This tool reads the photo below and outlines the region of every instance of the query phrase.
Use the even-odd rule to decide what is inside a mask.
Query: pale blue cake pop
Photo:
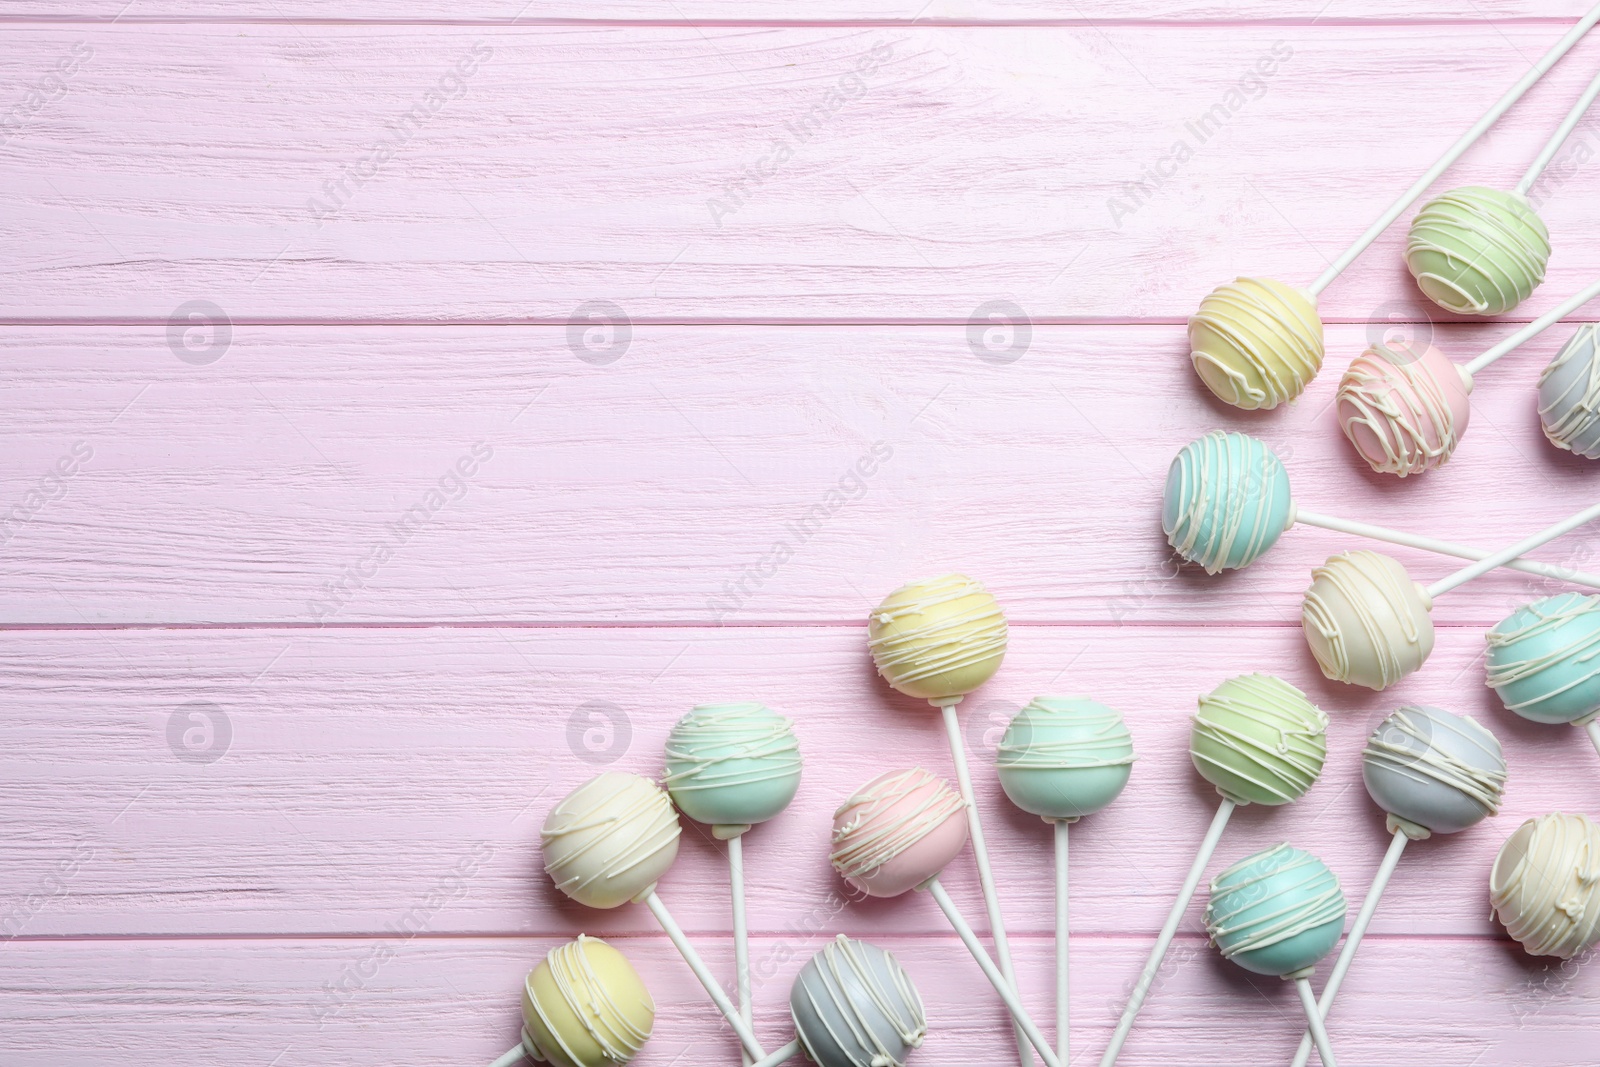
[[[1222,872],[1212,881],[1205,916],[1206,930],[1224,957],[1254,973],[1291,978],[1305,977],[1339,940],[1348,906],[1336,877],[1320,859],[1284,843],[1251,856]]]
[[[1119,712],[1084,697],[1037,697],[1012,720],[998,747],[996,761],[999,779],[1009,798],[1019,807],[1048,821],[1071,820],[1100,811],[1118,796],[1128,782],[1135,757],[1129,732]]]
[[[782,811],[796,795],[801,773],[801,758],[791,721],[758,702],[699,705],[673,727],[666,745],[666,773],[662,781],[675,804],[690,818],[713,826],[715,835],[724,839],[743,833],[750,825],[766,821]]]
[[[1544,723],[1585,722],[1600,711],[1600,596],[1569,592],[1546,598],[1521,608],[1500,622],[1488,634],[1486,681],[1509,710],[1528,720]]]
[[[1163,495],[1163,528],[1172,547],[1187,560],[1203,567],[1209,573],[1245,567],[1271,548],[1293,520],[1288,474],[1279,458],[1259,440],[1240,433],[1213,431],[1182,448],[1170,467]]]
[[[1434,833],[1456,833],[1498,813],[1508,772],[1500,743],[1491,732],[1471,718],[1423,705],[1406,705],[1387,717],[1370,736],[1362,756],[1364,782],[1370,795],[1388,814],[1390,833],[1403,828],[1409,837],[1422,838]]]

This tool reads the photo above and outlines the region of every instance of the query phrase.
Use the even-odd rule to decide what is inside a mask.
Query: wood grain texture
[[[746,845],[752,929],[772,933],[799,925],[854,933],[942,931],[943,919],[925,896],[849,903],[826,861],[831,813],[853,790],[893,764],[953,772],[936,715],[891,692],[872,674],[861,628],[474,628],[335,631],[133,631],[13,633],[0,660],[0,741],[6,754],[0,801],[15,826],[0,877],[0,900],[66,883],[39,907],[10,917],[21,935],[374,933],[448,883],[451,900],[428,918],[432,933],[650,932],[654,920],[640,907],[600,914],[565,902],[538,869],[537,830],[560,797],[604,768],[659,775],[666,731],[695,702],[758,698],[794,716],[807,761],[801,797]],[[1550,810],[1594,810],[1600,789],[1594,753],[1576,729],[1532,726],[1506,713],[1482,683],[1481,636],[1475,629],[1445,629],[1428,669],[1381,695],[1322,681],[1296,630],[1278,627],[1148,628],[1017,627],[1003,672],[969,700],[965,728],[1007,911],[1014,929],[1044,935],[1054,922],[1047,827],[1006,802],[992,767],[994,747],[1009,717],[1039,693],[1088,693],[1126,712],[1140,759],[1125,797],[1073,830],[1074,924],[1084,932],[1152,934],[1159,927],[1217,800],[1186,757],[1196,695],[1241,672],[1271,670],[1301,686],[1333,717],[1325,777],[1300,803],[1238,813],[1212,871],[1285,838],[1324,856],[1359,901],[1388,841],[1360,780],[1360,748],[1379,720],[1401,702],[1418,701],[1476,715],[1505,741],[1512,773],[1504,814],[1461,835],[1421,843],[1408,852],[1374,928],[1380,932],[1491,937],[1486,877],[1498,845],[1523,818]],[[680,859],[660,890],[685,929],[714,932],[728,927],[725,861],[703,826],[685,825]],[[982,922],[969,859],[950,871],[951,892]],[[1184,929],[1198,930],[1199,900]]]
[[[1260,26],[703,28],[262,26],[16,27],[0,57],[0,79],[20,101],[59,59],[77,63],[62,88],[20,119],[0,158],[0,238],[12,252],[0,317],[16,320],[109,319],[163,323],[186,301],[211,300],[235,320],[567,321],[586,301],[610,301],[638,319],[967,319],[987,300],[1012,300],[1036,320],[1183,320],[1212,287],[1245,272],[1307,284],[1558,36],[1556,26],[1487,23],[1432,26]],[[1600,61],[1600,38],[1584,44],[1449,175],[1449,182],[1512,185]],[[1600,132],[1583,130],[1587,156],[1560,164],[1542,205],[1557,245],[1546,288],[1525,310],[1535,314],[1600,275],[1600,251],[1573,237],[1600,226],[1600,200],[1588,195]],[[1416,301],[1397,254],[1404,230],[1395,229],[1324,296],[1326,317],[1366,321]],[[154,77],[161,106],[144,97]]]
[[[1467,360],[1513,326],[1431,324],[1388,236],[1327,293],[1329,368],[1296,407],[1252,419],[1208,399],[1186,364],[1182,322],[1208,288],[1242,271],[1306,282],[1567,26],[1587,0],[1440,3],[977,0],[791,6],[711,0],[429,4],[420,0],[216,5],[124,0],[29,0],[0,11],[0,457],[0,938],[0,1063],[17,1064],[481,1065],[515,1041],[519,978],[552,945],[581,931],[617,938],[653,988],[661,1015],[640,1067],[735,1061],[736,1047],[644,910],[592,912],[561,899],[540,871],[536,829],[557,798],[604,766],[658,774],[665,732],[696,701],[756,697],[796,717],[808,764],[799,799],[747,842],[758,1030],[782,1042],[791,976],[835,930],[870,937],[899,954],[919,982],[935,1027],[915,1067],[992,1062],[1010,1027],[930,900],[848,901],[826,863],[827,824],[838,800],[891,763],[951,770],[933,713],[884,689],[864,653],[864,612],[899,581],[959,566],[989,583],[1014,621],[1011,655],[962,713],[1026,1001],[1051,1014],[1048,828],[1008,805],[990,767],[1000,727],[1035,694],[1084,691],[1126,712],[1140,757],[1125,797],[1072,830],[1077,1062],[1098,1055],[1216,801],[1184,751],[1195,695],[1244,670],[1281,673],[1332,714],[1326,774],[1299,803],[1236,815],[1212,868],[1285,839],[1323,855],[1359,902],[1387,842],[1358,774],[1362,740],[1401,701],[1474,714],[1504,740],[1512,774],[1503,814],[1462,834],[1409,848],[1341,1000],[1333,1034],[1345,1065],[1593,1067],[1600,989],[1593,966],[1527,958],[1489,918],[1485,882],[1496,847],[1523,818],[1550,810],[1599,812],[1600,767],[1579,733],[1514,719],[1481,684],[1482,629],[1551,585],[1502,573],[1440,599],[1438,649],[1425,670],[1382,695],[1323,682],[1294,623],[1309,568],[1352,539],[1298,528],[1251,570],[1214,579],[1175,566],[1156,525],[1161,477],[1178,447],[1217,425],[1258,433],[1283,456],[1305,507],[1494,548],[1594,500],[1596,469],[1543,443],[1530,395],[1564,328],[1481,376],[1468,439],[1447,469],[1400,484],[1357,465],[1328,411],[1339,369],[1392,323]],[[1225,964],[1201,936],[1200,894],[1123,1061],[1130,1066],[1286,1062],[1300,1034],[1291,990]],[[1557,249],[1530,318],[1599,274],[1598,126],[1587,122],[1539,195]],[[1510,185],[1600,61],[1600,38],[1584,44],[1445,180]],[[724,859],[702,828],[689,826],[662,893],[719,974],[732,981]],[[981,307],[1012,302],[1029,323],[986,349]],[[976,925],[985,926],[969,856],[944,879]],[[1548,547],[1545,559],[1598,570],[1592,531]],[[798,146],[759,182],[742,177],[778,136]],[[1182,137],[1194,150],[1164,182],[1148,178]],[[1185,126],[1216,106],[1227,119],[1203,141]],[[1276,46],[1286,51],[1257,91],[1246,79]],[[1397,552],[1425,580],[1451,565]]]
[[[95,1062],[109,1052],[151,1067],[209,1062],[277,1063],[280,1067],[340,1067],[392,1062],[439,1067],[483,1064],[516,1042],[519,981],[556,940],[548,938],[464,939],[387,940],[15,942],[7,947],[7,976],[0,998],[7,1021],[6,1062],[23,1067]],[[1460,1067],[1583,1067],[1598,997],[1590,975],[1518,956],[1502,942],[1398,940],[1374,937],[1348,979],[1330,1030],[1342,1063]],[[1225,962],[1199,938],[1180,939],[1125,1053],[1129,1067],[1172,1063],[1224,1065],[1289,1061],[1300,1033],[1293,991],[1277,979],[1251,976]],[[896,953],[925,999],[931,1032],[911,1061],[921,1067],[993,1062],[1004,1013],[953,940],[883,935],[873,939]],[[738,1051],[670,945],[658,937],[618,940],[649,986],[658,1007],[655,1033],[636,1062],[642,1067],[735,1061]],[[1075,1035],[1085,1061],[1103,1046],[1145,949],[1139,941],[1088,936],[1074,939]],[[793,1033],[785,1005],[791,978],[822,937],[758,938],[755,949],[783,958],[773,977],[755,988],[755,1028],[770,1048]],[[1048,939],[1016,939],[1017,973],[1031,1009],[1048,1015],[1052,969]],[[732,953],[724,938],[703,941],[708,960],[725,971]]]
[[[592,366],[564,328],[238,327],[219,361],[198,367],[175,358],[162,328],[11,328],[0,341],[7,463],[0,500],[17,511],[0,554],[0,610],[16,624],[427,621],[853,622],[901,581],[959,566],[991,585],[1013,620],[1115,624],[1245,621],[1295,625],[1310,569],[1358,539],[1297,527],[1250,569],[1212,578],[1176,563],[1159,529],[1160,489],[1171,459],[1186,442],[1219,425],[1258,433],[1284,457],[1298,498],[1311,509],[1496,549],[1573,512],[1594,493],[1600,469],[1544,442],[1531,398],[1538,372],[1569,332],[1559,327],[1481,375],[1469,432],[1450,466],[1404,482],[1368,471],[1338,431],[1331,404],[1340,369],[1384,327],[1331,326],[1328,367],[1297,406],[1247,419],[1211,400],[1188,365],[1182,327],[1037,327],[1015,363],[986,363],[964,327],[639,327],[615,363]],[[1439,599],[1439,622],[1488,626],[1554,583],[1502,571]],[[1433,339],[1461,360],[1486,348],[1505,327],[1441,327]],[[1595,534],[1581,531],[1539,552],[1544,559],[1598,571]],[[1396,549],[1420,580],[1443,577],[1454,562]],[[60,486],[40,483],[76,445],[93,451]]]

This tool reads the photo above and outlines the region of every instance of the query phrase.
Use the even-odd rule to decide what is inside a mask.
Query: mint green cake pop
[[[1037,697],[1012,720],[997,750],[996,764],[1001,785],[1015,805],[1048,821],[1072,821],[1103,809],[1117,797],[1128,782],[1135,757],[1131,737],[1120,713],[1085,697]]]
[[[1222,872],[1212,882],[1204,918],[1207,932],[1224,957],[1254,973],[1291,978],[1303,977],[1338,943],[1348,907],[1337,878],[1319,858],[1284,843],[1250,856]]]
[[[1162,524],[1170,545],[1186,560],[1199,564],[1209,573],[1246,566],[1271,548],[1293,520],[1288,473],[1279,459],[1263,442],[1244,434],[1214,430],[1187,445],[1171,463],[1163,494]]]
[[[1512,613],[1487,633],[1486,681],[1508,709],[1527,720],[1544,723],[1586,722],[1600,712],[1600,596],[1568,592],[1536,601]]]
[[[1423,293],[1442,308],[1461,314],[1498,315],[1517,307],[1543,280],[1551,249],[1548,229],[1523,194],[1478,186],[1468,186],[1446,192],[1425,204],[1411,224],[1405,254],[1407,266]]]
[[[667,739],[665,786],[674,803],[690,818],[713,826],[714,835],[720,839],[736,837],[754,824],[770,819],[790,804],[798,789],[802,762],[791,721],[758,702],[698,705],[676,724]]]

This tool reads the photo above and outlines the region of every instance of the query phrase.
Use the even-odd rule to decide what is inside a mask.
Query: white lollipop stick
[[[1220,804],[1156,942],[1132,992],[1107,1050],[1101,1060],[1101,1067],[1113,1067],[1148,994],[1181,921],[1232,813],[1237,805],[1225,797]]]
[[[1310,1029],[1324,1067],[1337,1067],[1326,1031],[1308,978],[1301,976],[1293,980],[1303,1006],[1306,1012]]]
[[[771,1054],[753,1064],[752,1067],[773,1067],[794,1057],[800,1053],[800,1044],[798,1039],[794,1039]]]
[[[1468,560],[1480,560],[1490,557],[1489,552],[1435,539],[1306,511],[1296,508],[1293,521],[1311,526]],[[1504,564],[1506,568],[1574,584],[1600,589],[1600,575],[1573,570],[1557,565],[1522,559],[1513,559]]]
[[[720,1011],[738,1036],[744,1048],[755,1062],[765,1060],[767,1054],[737,1009],[729,1000],[653,888],[642,898],[644,902]]]
[[[1434,598],[1482,575],[1574,529],[1600,517],[1600,504],[1596,504],[1569,518],[1557,523],[1541,532],[1456,572],[1427,587],[1426,592],[1430,598]]]
[[[1354,922],[1347,934],[1343,946],[1316,1007],[1318,1023],[1329,1015],[1334,999],[1350,966],[1409,838],[1403,830],[1397,829]],[[1306,1067],[1314,1039],[1314,1032],[1308,1027],[1292,1062],[1292,1067]],[[1319,1048],[1326,1063],[1327,1052]]]
[[[1600,753],[1600,719],[1592,719],[1586,724],[1585,728],[1598,753]]]
[[[1007,982],[955,905],[935,876],[920,887],[928,890],[954,929],[997,992],[1027,1039],[1049,1067],[1062,1067],[1062,1063],[1051,1049],[1048,1041],[1033,1021],[1017,997],[1012,984]]]
[[[1600,93],[1600,74],[1597,74],[1581,97],[1551,137],[1515,189],[1517,193],[1526,195],[1536,183],[1543,172],[1572,132],[1585,113]]]
[[[1012,960],[978,809],[973,790],[955,705],[963,698],[957,697],[928,701],[941,710],[956,774],[959,793],[965,802],[969,828],[969,834],[978,871],[980,884],[1001,973],[1007,983],[1014,989],[1016,985]],[[1028,1050],[1028,1043],[1020,1023],[1014,1023],[1014,1033],[1022,1067],[1032,1067],[1032,1057]]]
[[[520,1044],[504,1053],[492,1063],[489,1067],[509,1067],[513,1064],[518,1063],[525,1055],[524,1045]]]
[[[1068,833],[1071,820],[1061,819],[1054,822],[1056,894],[1056,1002],[1057,1056],[1063,1064],[1070,1063],[1070,1022],[1069,967],[1070,953],[1069,924],[1069,870]]]
[[[1588,301],[1600,295],[1600,281],[1597,281],[1505,339],[1465,365],[1464,369],[1469,376],[1474,376],[1497,360],[1544,331]]]
[[[1444,172],[1546,73],[1555,65],[1600,18],[1600,5],[1596,5],[1575,25],[1515,84],[1431,167],[1383,213],[1377,221],[1308,288],[1313,298],[1326,288]]]
[[[753,1029],[747,928],[742,855],[742,833],[730,837],[727,841],[731,896],[739,1014],[746,1024]],[[747,1050],[741,1049],[741,1061],[748,1066],[752,1060]]]

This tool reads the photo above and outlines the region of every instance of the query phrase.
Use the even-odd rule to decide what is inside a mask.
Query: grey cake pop
[[[911,1049],[919,1047],[928,1029],[921,999],[911,978],[890,953],[871,944],[839,935],[807,962],[793,984],[789,1003],[798,1039],[807,1056],[820,1067],[903,1067]]]

